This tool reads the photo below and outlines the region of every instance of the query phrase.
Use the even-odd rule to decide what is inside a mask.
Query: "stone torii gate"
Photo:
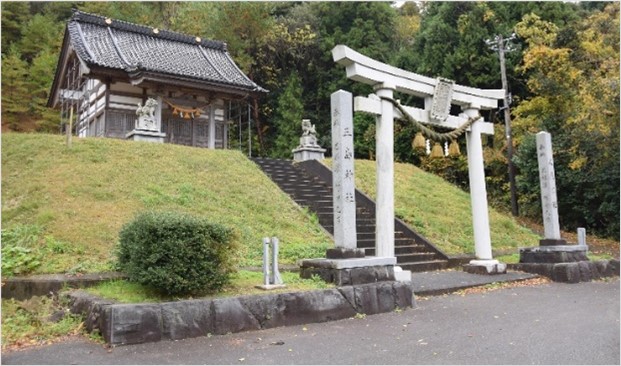
[[[479,116],[479,111],[497,108],[497,102],[505,97],[504,89],[486,90],[457,85],[446,79],[434,79],[400,69],[367,57],[343,45],[337,45],[332,51],[334,61],[345,67],[348,78],[363,83],[374,86],[375,93],[367,97],[354,97],[354,111],[370,113],[376,116],[376,167],[377,171],[376,214],[376,257],[394,257],[394,119],[403,117],[401,111],[388,99],[392,99],[395,91],[424,98],[425,109],[403,106],[399,106],[417,121],[451,129],[455,129],[467,122],[470,118]],[[474,122],[467,130],[466,135],[468,164],[476,259],[470,262],[469,271],[492,273],[506,272],[506,266],[493,259],[492,254],[481,134],[493,134],[493,125],[481,119]],[[460,106],[464,112],[457,116],[450,114],[451,103]]]

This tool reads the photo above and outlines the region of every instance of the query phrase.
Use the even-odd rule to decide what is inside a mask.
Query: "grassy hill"
[[[40,263],[33,273],[90,272],[110,269],[119,229],[138,212],[145,210],[175,210],[203,216],[234,229],[241,248],[239,266],[261,265],[262,237],[277,236],[281,243],[280,255],[282,263],[294,263],[297,258],[321,257],[332,243],[331,238],[320,228],[313,216],[301,210],[250,161],[237,151],[207,150],[168,144],[164,145],[107,139],[74,139],[72,149],[66,148],[63,136],[9,133],[2,135],[2,218],[3,240],[11,239],[31,248]]]
[[[2,135],[2,209],[3,255],[7,241],[32,250],[27,254],[39,262],[34,266],[34,273],[91,272],[110,269],[120,228],[138,212],[145,210],[176,210],[207,217],[211,220],[234,228],[241,249],[238,255],[240,266],[261,265],[261,239],[266,236],[278,236],[281,242],[281,263],[294,263],[297,258],[323,257],[326,248],[332,245],[332,240],[318,225],[315,217],[297,206],[250,161],[237,151],[207,150],[168,144],[164,145],[107,139],[75,139],[71,150],[66,147],[63,136],[9,133]],[[438,177],[407,164],[395,164],[396,214],[449,254],[469,254],[474,252],[469,195]],[[517,246],[535,246],[539,238],[507,216],[491,210],[492,242],[495,251],[515,250]],[[375,164],[371,161],[356,161],[356,182],[358,187],[373,197],[375,190]]]

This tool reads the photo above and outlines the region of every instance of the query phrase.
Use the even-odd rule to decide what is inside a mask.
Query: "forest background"
[[[399,5],[388,2],[20,2],[1,3],[2,103],[2,131],[60,132],[60,113],[46,107],[65,27],[73,8],[113,18],[227,42],[232,57],[250,78],[271,92],[266,95],[248,100],[248,108],[240,108],[230,116],[237,129],[231,137],[231,145],[253,155],[290,158],[301,132],[300,119],[309,117],[317,129],[321,146],[330,147],[329,94],[341,88],[362,96],[373,92],[368,86],[346,80],[344,70],[333,62],[330,49],[340,43],[374,59],[426,76],[450,78],[459,84],[486,89],[501,89],[499,57],[485,41],[517,34],[505,59],[511,100],[512,136],[520,215],[541,221],[535,134],[544,129],[552,134],[561,225],[568,231],[583,226],[590,232],[619,240],[620,165],[619,2],[406,2]],[[395,127],[395,159],[412,163],[437,174],[467,190],[468,186],[467,161],[463,155],[433,159],[413,143],[415,127],[397,120]],[[489,199],[495,207],[509,211],[510,205],[507,152],[503,112],[495,109],[484,116],[496,124],[495,136],[485,139],[485,165]],[[355,118],[355,147],[357,159],[374,159],[374,118],[358,113]],[[420,105],[422,100],[398,94],[404,104]]]

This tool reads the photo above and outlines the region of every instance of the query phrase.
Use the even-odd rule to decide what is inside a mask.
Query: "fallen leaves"
[[[525,280],[510,282],[504,282],[494,283],[492,287],[492,285],[486,285],[464,289],[454,292],[457,294],[463,296],[471,294],[481,294],[502,289],[525,287],[538,286],[548,284],[552,281],[544,277],[539,277]],[[517,294],[513,294],[511,295],[517,296]]]

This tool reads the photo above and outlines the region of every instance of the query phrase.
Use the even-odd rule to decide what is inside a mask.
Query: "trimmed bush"
[[[124,225],[119,234],[118,258],[120,269],[127,274],[130,280],[153,288],[167,295],[189,295],[216,291],[222,288],[229,280],[230,275],[233,271],[232,259],[235,251],[232,238],[232,230],[221,225],[211,223],[204,219],[173,212],[146,212],[140,214],[132,221]]]

